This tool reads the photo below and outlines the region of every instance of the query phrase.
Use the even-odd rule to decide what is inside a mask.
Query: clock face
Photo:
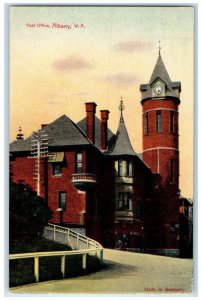
[[[163,86],[160,84],[156,84],[153,89],[153,90],[156,95],[160,95],[163,91]]]

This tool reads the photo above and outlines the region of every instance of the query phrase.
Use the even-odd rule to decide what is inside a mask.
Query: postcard
[[[10,136],[9,163],[10,190],[9,213],[9,282],[11,294],[32,294],[161,295],[193,295],[193,154],[194,84],[194,33],[195,5],[50,5],[14,5],[9,6],[9,70]]]

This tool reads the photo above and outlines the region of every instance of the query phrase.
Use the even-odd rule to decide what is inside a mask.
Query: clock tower
[[[179,145],[178,118],[179,116],[178,109],[180,102],[181,82],[172,82],[166,69],[159,50],[158,58],[149,82],[140,86],[141,95],[142,113],[143,137],[143,159],[154,175],[153,200],[151,200],[149,210],[152,215],[150,224],[147,224],[149,232],[148,235],[152,240],[148,243],[150,247],[161,238],[164,242],[158,245],[164,251],[170,251],[167,249],[175,249],[176,253],[178,251],[179,211]]]

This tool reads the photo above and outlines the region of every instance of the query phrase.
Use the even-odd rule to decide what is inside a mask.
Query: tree
[[[37,196],[36,192],[28,185],[20,183],[18,184],[11,182],[10,185],[10,192],[9,215],[9,227],[10,241],[28,241],[38,237],[42,236],[44,227],[52,216],[52,212],[47,206],[42,198]]]

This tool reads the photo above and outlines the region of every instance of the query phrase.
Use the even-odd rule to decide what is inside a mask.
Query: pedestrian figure
[[[127,235],[124,234],[122,238],[122,249],[125,250],[126,250],[128,242],[128,240]]]
[[[120,250],[121,248],[122,250],[122,241],[119,239],[116,241],[115,248]]]

